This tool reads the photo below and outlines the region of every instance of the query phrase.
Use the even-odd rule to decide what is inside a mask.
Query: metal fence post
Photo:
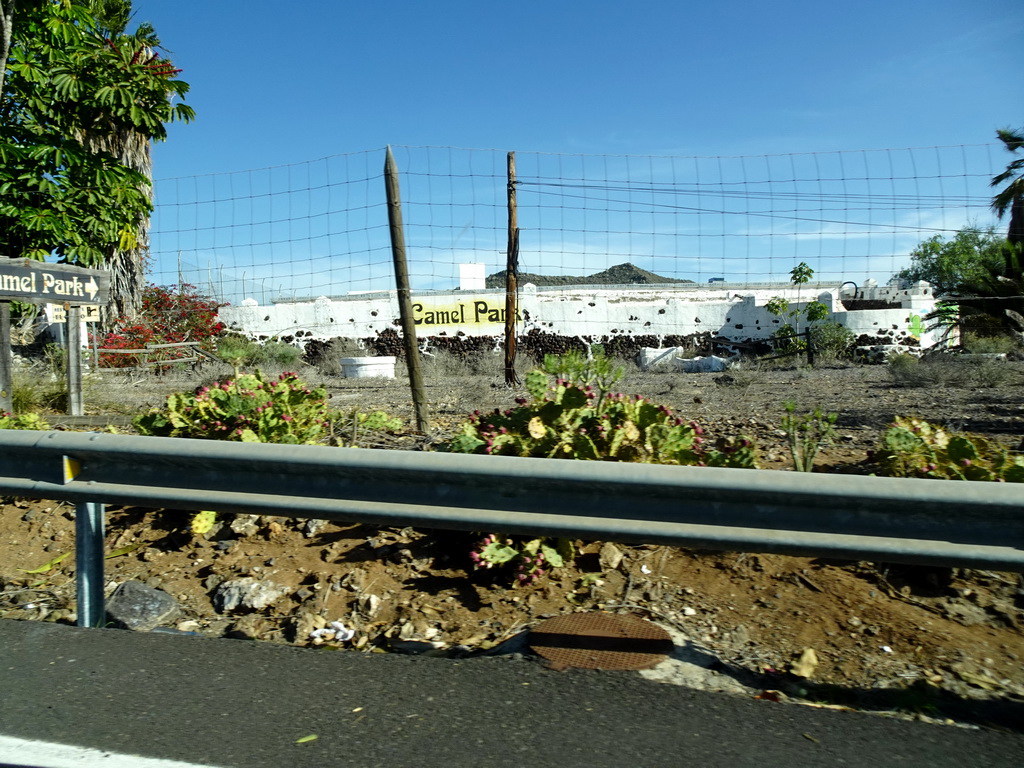
[[[92,502],[78,502],[76,509],[76,571],[77,593],[77,625],[81,627],[97,627],[102,625],[105,611],[104,600],[104,564],[105,508],[102,503]]]

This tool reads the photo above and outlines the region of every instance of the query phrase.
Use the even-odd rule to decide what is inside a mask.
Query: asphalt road
[[[461,660],[338,652],[226,640],[0,620],[0,734],[224,767],[345,766],[403,768],[483,768],[506,766],[625,768],[695,765],[708,767],[897,766],[1016,768],[1024,764],[1024,734],[941,726],[701,692],[645,680],[632,673],[551,671],[524,659],[495,657]]]

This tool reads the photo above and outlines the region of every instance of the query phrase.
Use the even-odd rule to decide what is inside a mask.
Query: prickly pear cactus
[[[669,408],[655,404],[639,396],[600,394],[589,385],[557,379],[549,389],[544,373],[536,370],[526,377],[526,387],[533,400],[517,399],[518,407],[504,411],[496,410],[488,414],[474,413],[445,448],[450,451],[494,455],[707,466],[756,467],[756,453],[752,442],[745,438],[720,444],[715,450],[707,446],[700,425],[678,418]]]
[[[919,419],[898,417],[884,435],[881,447],[875,454],[880,473],[887,476],[1006,482],[1024,482],[1024,455],[1013,453],[997,443],[977,435],[952,433],[941,427]]]

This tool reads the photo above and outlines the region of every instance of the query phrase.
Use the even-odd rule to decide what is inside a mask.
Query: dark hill
[[[623,263],[589,276],[555,275],[548,276],[521,272],[518,276],[518,285],[532,283],[538,286],[607,285],[689,283],[694,281],[666,278],[628,263]],[[502,288],[505,284],[505,270],[486,276],[486,288]]]

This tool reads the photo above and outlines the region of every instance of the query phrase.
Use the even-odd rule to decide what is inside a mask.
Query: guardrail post
[[[77,416],[84,416],[84,404],[82,380],[82,366],[81,327],[80,323],[81,313],[79,306],[64,303],[67,331],[67,342],[66,359],[68,394],[68,405],[67,410],[70,415]]]
[[[105,509],[103,503],[91,502],[79,502],[76,509],[76,571],[77,593],[77,625],[81,627],[97,627],[102,625],[105,611],[104,600],[104,565]]]

